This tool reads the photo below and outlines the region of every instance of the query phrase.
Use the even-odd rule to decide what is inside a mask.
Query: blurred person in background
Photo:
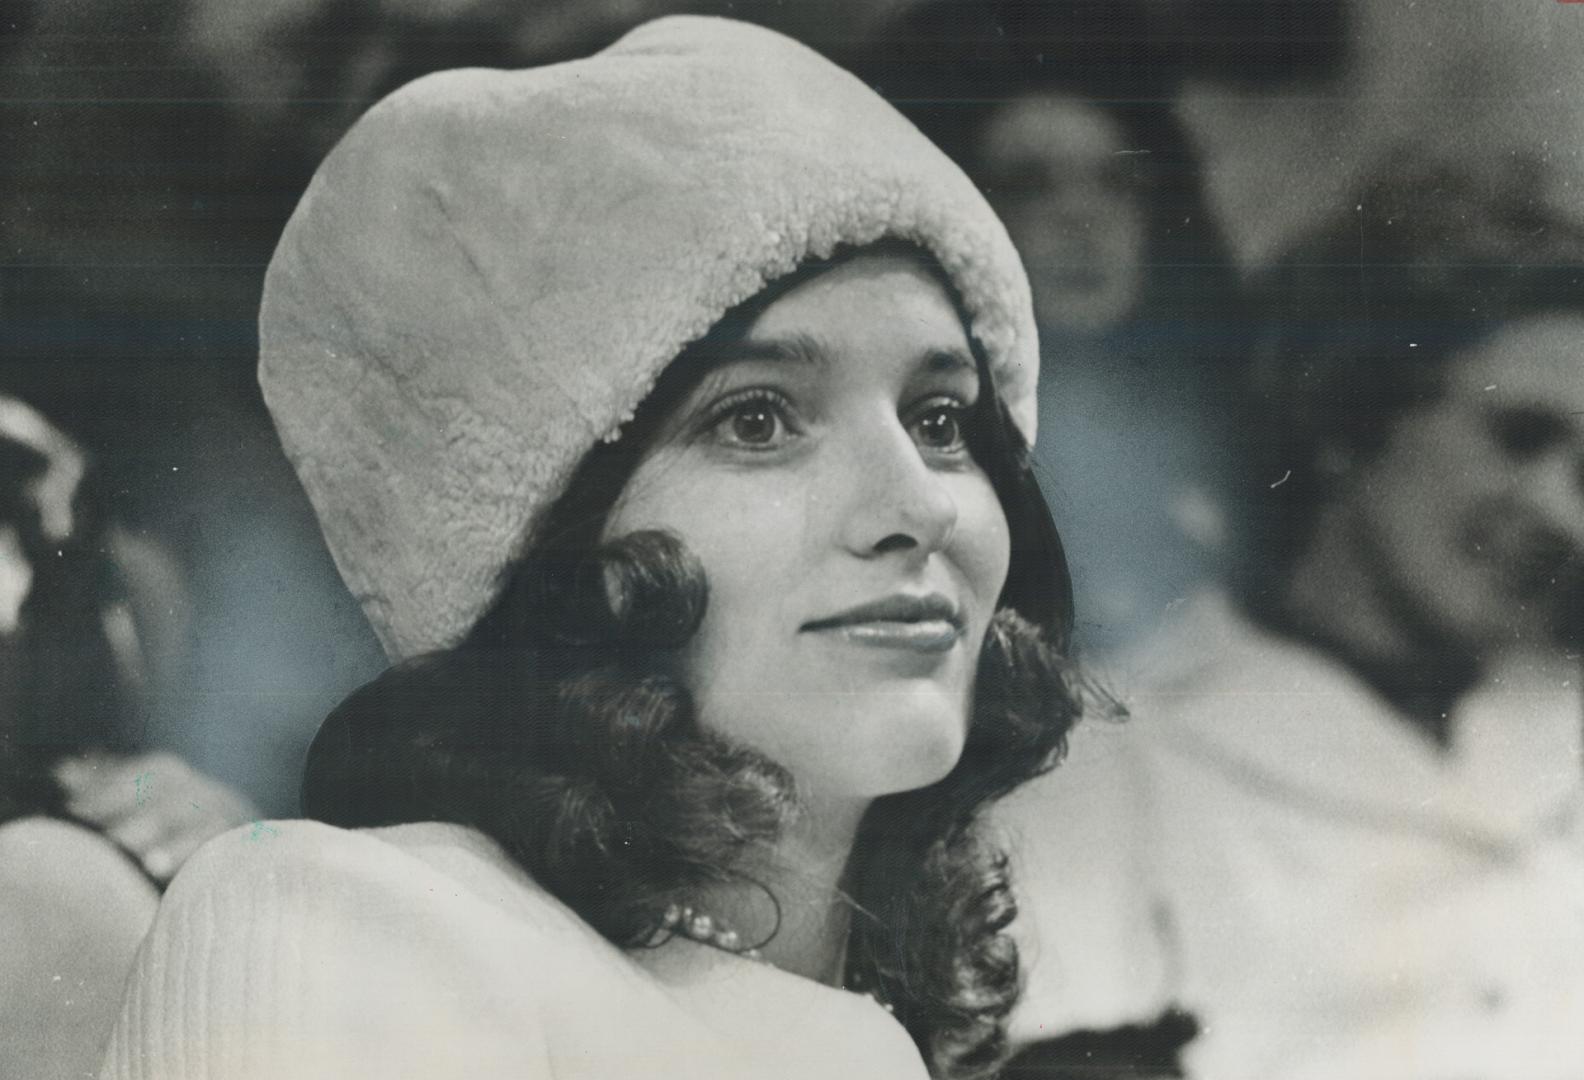
[[[969,172],[1000,213],[1029,270],[1044,354],[1054,373],[1040,388],[1042,439],[1036,462],[1060,520],[1070,520],[1068,544],[1082,619],[1076,641],[1091,653],[1115,651],[1150,628],[1227,558],[1226,510],[1219,502],[1226,373],[1238,366],[1235,349],[1244,339],[1237,274],[1202,197],[1199,163],[1170,104],[1181,67],[1154,41],[1144,5],[970,4],[935,2],[913,5],[880,33],[862,69]]]
[[[1270,323],[1248,380],[1243,485],[1260,495],[1243,527],[1248,556],[1225,590],[1199,594],[1132,657],[1129,724],[1081,730],[1059,784],[1041,783],[1010,800],[1002,819],[1017,835],[1032,978],[1015,1033],[1034,1041],[1063,1030],[1121,1025],[1175,1002],[1203,1024],[1184,1056],[1190,1075],[1220,1078],[1573,1078],[1584,1058],[1584,803],[1581,799],[1579,651],[1584,582],[1584,244],[1542,212],[1522,169],[1408,155],[1263,279],[1260,295]]]
[[[1224,510],[1213,498],[1219,479],[1227,371],[1239,366],[1229,342],[1239,341],[1238,285],[1230,261],[1198,197],[1197,168],[1182,135],[1166,117],[1101,106],[1073,94],[1032,88],[1000,104],[981,129],[970,166],[1008,226],[1030,271],[1044,354],[1061,373],[1041,386],[1042,421],[1050,437],[1038,457],[1058,504],[1082,525],[1071,531],[1076,588],[1084,603],[1083,642],[1092,650],[1114,651],[1156,626],[1166,611],[1219,566],[1226,542]],[[1056,462],[1085,464],[1058,473]]]
[[[167,753],[136,753],[143,688],[180,629],[168,625],[182,606],[178,580],[156,548],[105,520],[88,458],[77,444],[22,400],[0,394],[0,958],[0,1075],[31,1078],[82,1077],[95,1068],[132,955],[153,917],[159,889],[202,840],[255,815],[245,800]]]

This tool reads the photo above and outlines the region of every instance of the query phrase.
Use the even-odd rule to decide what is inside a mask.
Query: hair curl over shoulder
[[[350,697],[327,719],[310,753],[302,794],[307,815],[350,828],[435,819],[474,826],[494,838],[543,885],[616,945],[637,948],[656,939],[668,904],[693,900],[706,885],[745,880],[748,857],[774,843],[800,809],[792,778],[779,764],[701,728],[689,693],[671,666],[676,649],[696,632],[708,603],[708,584],[702,568],[675,536],[647,530],[600,543],[601,529],[655,425],[697,376],[696,359],[745,326],[770,300],[817,268],[771,287],[673,364],[620,441],[592,450],[488,613],[459,648],[402,663]],[[1016,948],[1004,931],[1015,914],[1004,856],[977,833],[978,814],[992,801],[1055,764],[1087,693],[1061,652],[1071,623],[1070,590],[1060,543],[1017,436],[978,356],[985,387],[969,443],[1001,498],[1013,540],[1013,567],[981,655],[966,751],[949,775],[929,787],[876,800],[861,825],[847,884],[855,907],[846,984],[873,989],[891,1004],[938,1078],[990,1076],[1006,1056],[1005,1022],[1020,989]]]

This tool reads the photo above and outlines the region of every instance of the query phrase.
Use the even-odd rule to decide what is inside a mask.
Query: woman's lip
[[[925,595],[897,594],[860,604],[841,612],[805,623],[803,630],[822,631],[846,626],[888,623],[911,623],[944,622],[960,628],[963,622],[959,607],[942,594],[933,593]]]
[[[962,636],[963,631],[956,623],[947,619],[934,618],[908,621],[882,620],[847,622],[817,629],[812,632],[834,635],[855,644],[879,648],[899,649],[923,653],[942,653],[950,650]]]

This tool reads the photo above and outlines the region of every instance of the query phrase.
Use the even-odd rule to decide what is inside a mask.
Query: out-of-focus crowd
[[[1574,118],[1584,99],[1584,10],[1537,0],[1426,5],[1393,0],[689,3],[672,0],[21,0],[0,15],[0,885],[0,1074],[79,1077],[92,1069],[118,983],[163,885],[204,838],[267,813],[292,813],[302,752],[329,705],[382,665],[377,645],[335,572],[270,428],[253,379],[259,288],[273,244],[320,158],[367,105],[410,78],[455,65],[527,66],[586,54],[654,15],[683,10],[757,20],[800,37],[867,80],[942,146],[989,196],[1030,271],[1044,359],[1036,465],[1073,566],[1081,646],[1135,712],[1173,718],[1078,738],[1070,765],[1016,801],[1008,821],[1028,852],[1023,886],[1042,932],[1028,947],[1063,961],[1032,969],[1021,1069],[1049,1076],[1091,1053],[1127,1076],[1172,1067],[1182,1042],[1156,1021],[1192,1012],[1204,1029],[1184,1053],[1195,1075],[1242,1077],[1300,1056],[1361,1077],[1403,1031],[1481,1077],[1584,999],[1572,806],[1580,782],[1578,664],[1584,629],[1584,145]],[[94,873],[127,902],[72,910],[38,849],[78,843],[92,830],[122,853]],[[1279,983],[1301,1023],[1273,1023],[1266,998]],[[30,895],[52,918],[24,925],[4,909]],[[1127,1038],[1051,1041],[1049,1032],[1130,1033]],[[17,989],[48,970],[48,994]]]

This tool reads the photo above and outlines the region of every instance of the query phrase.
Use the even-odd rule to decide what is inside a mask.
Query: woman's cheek
[[[799,542],[819,504],[802,497],[795,482],[779,475],[725,474],[695,486],[668,509],[674,528],[703,563],[714,592],[744,577],[767,586],[780,565],[793,560],[800,547]]]
[[[1010,565],[1010,531],[1003,508],[987,478],[977,473],[959,496],[959,517],[953,540],[960,550],[958,561],[974,592],[987,605],[993,606],[1008,576]]]

